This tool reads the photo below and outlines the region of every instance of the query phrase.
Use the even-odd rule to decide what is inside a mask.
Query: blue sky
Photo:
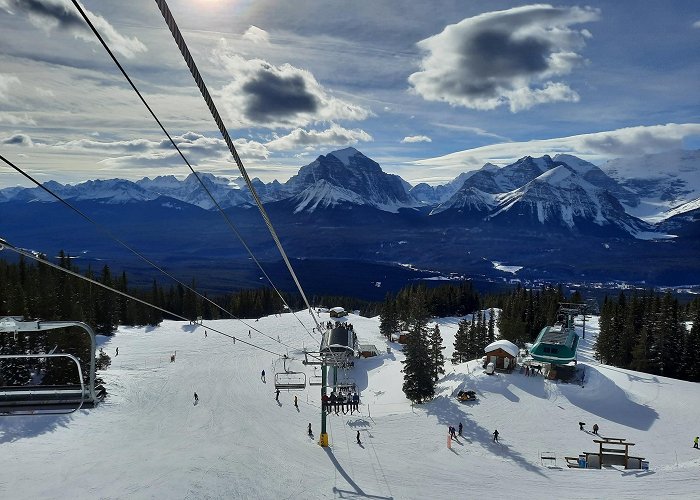
[[[572,2],[540,4],[494,1],[330,1],[174,0],[169,4],[252,177],[285,180],[320,154],[351,145],[410,182],[443,183],[490,160],[500,165],[524,155],[566,152],[600,163],[610,158],[700,146],[700,4],[695,0]],[[69,0],[0,0],[0,152],[39,179],[75,182],[97,178],[185,175],[189,172],[84,24]],[[238,175],[154,2],[126,0],[118,2],[86,1],[82,4],[171,134],[199,171]],[[4,167],[0,171],[0,188],[23,183],[19,175]]]

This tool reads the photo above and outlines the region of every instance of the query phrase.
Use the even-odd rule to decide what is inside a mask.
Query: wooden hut
[[[348,313],[341,307],[335,307],[331,309],[330,310],[330,317],[333,318],[340,318],[346,316],[347,316]]]
[[[493,363],[496,369],[510,371],[515,367],[517,357],[519,350],[517,346],[511,342],[506,340],[498,340],[488,345],[485,349],[486,359],[486,363]]]

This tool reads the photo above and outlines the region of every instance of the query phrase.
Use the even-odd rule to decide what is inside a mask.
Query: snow
[[[505,265],[500,262],[494,261],[492,261],[492,265],[493,265],[495,269],[505,272],[508,272],[514,274],[516,273],[524,267],[522,266]]]
[[[348,166],[350,165],[350,157],[351,157],[359,153],[359,151],[353,147],[349,147],[341,150],[334,151],[328,154],[333,155],[345,165]]]
[[[356,360],[355,368],[347,374],[359,387],[362,399],[360,414],[328,417],[331,448],[316,445],[320,423],[318,386],[295,392],[282,391],[279,405],[274,401],[273,372],[283,369],[280,358],[219,335],[205,328],[214,328],[293,358],[291,369],[313,374],[313,368],[299,363],[301,347],[311,347],[311,338],[299,323],[313,327],[308,312],[241,321],[215,320],[198,327],[170,320],[155,328],[120,328],[114,337],[100,339],[100,346],[111,355],[119,348],[110,368],[101,373],[110,394],[98,408],[61,416],[0,418],[0,446],[3,462],[0,478],[0,498],[27,499],[66,498],[347,498],[446,499],[492,495],[517,498],[546,495],[553,491],[561,498],[600,498],[697,497],[697,475],[700,453],[692,448],[692,439],[697,433],[697,409],[700,405],[700,385],[601,365],[591,357],[598,325],[596,316],[586,324],[586,339],[580,342],[579,364],[587,369],[585,386],[553,382],[519,373],[486,375],[476,361],[455,365],[447,364],[433,402],[412,406],[402,393],[402,347],[379,336],[379,319],[349,315],[360,342],[376,345],[381,356]],[[599,425],[601,435],[626,438],[635,443],[634,454],[649,459],[650,470],[578,470],[565,468],[562,458],[597,449],[589,433],[578,430],[578,421]],[[449,358],[460,317],[437,319]],[[460,389],[476,390],[478,401],[460,404],[453,396]],[[447,426],[464,423],[463,436],[446,446]],[[557,456],[557,469],[541,465],[540,452],[549,450]],[[249,324],[293,347],[288,349],[254,331],[248,339]],[[499,429],[500,443],[491,442],[493,429]],[[305,435],[309,421],[317,439]],[[259,379],[262,368],[268,373],[266,384]],[[177,349],[176,363],[169,363],[170,354]],[[199,394],[199,404],[193,406],[193,391]],[[299,398],[299,410],[292,405],[295,393]],[[359,429],[363,445],[354,443]]]
[[[496,340],[485,347],[484,352],[487,353],[501,349],[505,351],[515,357],[517,357],[519,353],[519,349],[518,346],[511,342],[506,340]]]

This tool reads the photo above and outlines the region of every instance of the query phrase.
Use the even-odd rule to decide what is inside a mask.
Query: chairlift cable
[[[282,301],[312,338],[317,341],[303,323],[296,315],[291,307],[287,303],[264,269],[222,208],[180,149],[150,106],[127,73],[87,15],[82,7],[77,0],[72,0],[73,4],[91,29],[111,58],[161,129],[177,152],[187,165],[222,216],[223,216],[228,225],[271,285]],[[244,175],[245,180],[265,219],[266,213],[263,208],[251,182],[241,163],[239,167]],[[274,232],[268,218],[265,221],[281,251],[287,265],[291,268],[289,263]],[[310,311],[312,310],[292,270],[294,280],[301,291],[305,302]],[[230,149],[233,148],[233,144],[226,131],[225,137],[230,143]],[[238,164],[240,159],[236,153],[234,147],[233,151]],[[220,130],[224,124],[221,122]],[[318,324],[314,316],[314,321]]]
[[[267,213],[238,154],[231,138],[197,67],[175,20],[165,0],[155,0],[186,63],[218,127],[220,132],[230,151],[256,203],[266,225],[307,307],[309,312],[320,331],[320,325],[298,279]]]
[[[115,293],[172,316],[185,321],[190,321],[188,318],[172,312],[143,300],[111,287],[66,268],[60,266],[47,260],[40,258],[33,253],[15,246],[0,237],[0,247],[9,249],[14,252],[68,274]],[[210,330],[254,348],[264,351],[277,356],[283,356],[281,354],[249,342],[206,325],[201,324],[209,330]]]
[[[96,221],[37,180],[15,164],[0,154],[0,159],[9,166],[67,207],[95,226],[101,231],[114,241],[177,283],[206,301],[226,314],[232,319],[240,321],[249,328],[274,341],[288,348],[295,348],[268,335],[246,322],[196,290],[186,284],[133,248],[119,238],[107,228]]]

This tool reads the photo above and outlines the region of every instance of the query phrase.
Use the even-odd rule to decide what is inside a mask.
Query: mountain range
[[[254,187],[276,223],[283,223],[287,243],[298,258],[331,258],[407,264],[445,271],[485,271],[492,261],[511,263],[537,274],[588,275],[592,270],[597,279],[604,276],[607,262],[615,279],[667,280],[700,279],[699,248],[700,190],[700,151],[678,151],[610,162],[600,167],[571,155],[524,157],[502,168],[487,162],[481,169],[463,173],[443,186],[411,185],[397,175],[383,172],[379,164],[352,147],[319,156],[284,183],[253,180]],[[205,185],[220,207],[235,215],[236,222],[249,230],[258,248],[273,258],[264,239],[251,196],[241,178],[230,179],[207,174],[191,174],[182,181],[171,175],[132,181],[122,179],[94,180],[70,186],[51,181],[44,185],[65,199],[101,214],[104,220],[123,227],[127,233],[137,227],[147,235],[162,226],[180,227],[183,232],[202,233],[201,219],[216,208],[201,184]],[[0,188],[2,237],[15,238],[25,246],[61,245],[76,251],[75,243],[61,236],[74,234],[75,220],[57,216],[52,198],[40,188]],[[221,231],[205,226],[211,245],[199,251],[204,255],[225,254]],[[160,247],[144,242],[155,253],[173,257],[193,250],[178,247],[182,242],[168,244],[161,238]],[[105,249],[85,237],[77,247]],[[54,221],[37,229],[32,220]],[[325,235],[328,239],[309,238],[304,233]],[[638,262],[629,262],[630,255],[638,255]]]

